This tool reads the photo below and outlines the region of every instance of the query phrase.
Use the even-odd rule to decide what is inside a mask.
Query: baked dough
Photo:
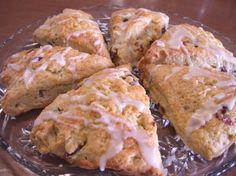
[[[102,69],[113,66],[113,65],[110,59],[96,55],[92,55],[75,50],[70,47],[65,47],[67,48],[57,46],[53,47],[49,45],[45,45],[45,46],[35,49],[20,52],[10,57],[5,64],[5,65],[1,74],[1,81],[6,86],[7,90],[2,100],[1,104],[4,112],[10,115],[14,116],[32,109],[43,108],[54,100],[58,94],[64,93],[73,88],[73,86],[83,79]]]
[[[152,42],[159,38],[166,29],[169,21],[169,17],[163,13],[151,11],[143,8],[137,9],[129,8],[113,12],[111,18],[110,26],[111,44],[111,51],[114,57],[115,64],[119,65],[129,63],[135,65],[144,54],[149,47],[150,47]]]
[[[65,94],[60,95],[48,106],[44,109],[34,122],[34,126],[31,133],[31,139],[40,153],[53,153],[71,163],[87,169],[95,169],[99,167],[101,171],[108,168],[127,174],[136,175],[162,175],[162,168],[161,159],[158,147],[158,140],[156,130],[156,125],[149,109],[149,99],[145,92],[144,88],[140,85],[136,77],[132,75],[128,68],[124,67],[106,69],[95,74],[84,81],[79,89],[70,91]]]
[[[168,65],[149,65],[144,73],[142,73],[142,77],[144,85],[149,91],[150,95],[154,102],[160,105],[163,114],[173,125],[178,135],[182,138],[183,142],[195,152],[210,160],[220,155],[234,143],[236,142],[236,108],[235,104],[236,100],[236,82],[233,76],[228,73],[221,72],[210,69],[205,69],[197,67],[178,66]]]
[[[213,34],[202,29],[202,28],[187,24],[181,24],[170,27],[164,35],[160,39],[155,41],[145,55],[140,62],[140,67],[144,67],[148,64],[167,64],[193,66],[197,66],[205,68],[211,68],[226,72],[227,71],[236,71],[236,59],[231,52],[225,49],[221,42],[213,36]]]
[[[80,10],[64,9],[62,13],[47,19],[44,24],[39,27],[33,34],[34,41],[39,43],[43,45],[48,44],[60,46],[69,46],[80,51],[92,54],[97,54],[106,57],[110,57],[102,34],[97,24],[91,15]]]

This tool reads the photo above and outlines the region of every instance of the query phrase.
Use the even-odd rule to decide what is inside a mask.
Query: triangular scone
[[[159,38],[166,29],[168,25],[169,21],[169,17],[162,13],[140,8],[141,9],[137,9],[129,8],[130,9],[125,9],[113,12],[111,18],[110,31],[112,43],[111,44],[111,51],[114,56],[114,60],[117,65],[125,64],[127,63],[136,64],[150,46],[152,42]]]
[[[202,28],[187,24],[182,24],[170,27],[160,39],[155,41],[145,55],[140,62],[140,67],[144,67],[148,64],[170,64],[177,65],[198,66],[204,68],[211,68],[223,71],[232,71],[236,70],[236,59],[231,52],[225,49],[220,41],[214,37],[212,33],[205,31]]]
[[[152,99],[161,106],[164,116],[169,120],[170,120],[178,135],[183,139],[184,143],[188,146],[195,152],[200,154],[206,159],[210,160],[220,155],[234,143],[236,142],[236,108],[235,104],[236,100],[236,82],[233,76],[227,73],[195,67],[163,65],[149,65],[145,73],[142,74],[144,86],[149,90]]]
[[[101,31],[100,30],[97,23],[96,23],[91,15],[80,10],[64,9],[62,13],[47,19],[43,25],[36,29],[33,35],[34,41],[39,43],[43,45],[48,44],[59,46],[69,46],[80,51],[85,52],[91,54],[97,54],[106,57],[110,57]]]
[[[5,65],[1,74],[1,81],[6,86],[7,90],[2,100],[1,104],[4,112],[10,115],[16,115],[31,110],[31,109],[42,108],[46,106],[54,100],[59,94],[64,93],[73,88],[73,86],[83,79],[102,69],[113,66],[111,60],[105,57],[80,52],[69,47],[62,47],[46,45],[40,48],[20,52],[10,57],[5,64]]]
[[[31,134],[31,139],[36,146],[38,151],[42,153],[53,153],[63,158],[69,162],[78,165],[83,168],[92,169],[100,168],[102,171],[107,168],[134,175],[162,175],[162,164],[158,146],[158,140],[156,130],[156,125],[149,109],[149,99],[144,89],[137,80],[125,66],[112,69],[106,69],[95,74],[84,81],[79,89],[70,91],[57,97],[50,105],[45,108],[35,121]]]

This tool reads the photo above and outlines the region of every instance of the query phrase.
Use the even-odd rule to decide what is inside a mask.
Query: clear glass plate
[[[72,175],[89,175],[93,176],[98,175],[120,175],[119,173],[109,170],[102,172],[98,170],[86,170],[67,163],[63,160],[51,154],[43,155],[39,154],[35,149],[35,147],[30,141],[29,136],[33,121],[41,111],[39,110],[34,110],[16,117],[10,117],[6,115],[0,109],[0,146],[8,152],[18,163],[23,165],[32,171],[40,175],[61,175],[65,174]],[[151,109],[152,113],[155,118],[158,125],[158,133],[161,152],[164,166],[168,169],[168,173],[179,176],[192,175],[220,175],[236,165],[236,149],[235,145],[233,146],[221,156],[211,161],[206,161],[200,156],[195,154],[184,145],[179,137],[177,136],[167,120],[164,120],[159,112],[158,107],[153,103],[151,103]],[[4,60],[11,55],[23,49],[27,49],[39,46],[32,43],[32,33],[39,25],[43,23],[45,19],[40,19],[34,23],[23,27],[13,34],[4,42],[0,46],[0,66],[2,66]],[[82,8],[87,12],[91,13],[96,19],[106,39],[109,43],[108,27],[110,12],[123,8],[118,6],[110,6],[104,5],[102,6],[94,6],[87,8]],[[183,17],[176,13],[169,13],[168,11],[164,11],[170,18],[170,23],[173,24],[188,23],[203,27],[206,30],[211,32],[222,41],[226,48],[236,54],[236,46],[229,38],[225,37],[218,32],[199,22],[191,19],[187,17]],[[1,85],[0,93],[0,97],[2,97],[4,93],[4,89]],[[138,75],[137,70],[133,70],[136,75]],[[150,6],[150,9],[158,11],[158,9],[152,9]]]

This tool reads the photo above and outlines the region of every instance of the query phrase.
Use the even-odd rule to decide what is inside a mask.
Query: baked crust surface
[[[83,53],[69,47],[63,47],[46,45],[36,49],[22,51],[13,55],[6,61],[1,74],[1,82],[6,86],[7,90],[2,100],[2,106],[5,113],[15,116],[32,109],[43,108],[54,100],[58,94],[64,93],[73,88],[80,81],[98,71],[108,67],[112,67],[113,65],[110,59],[100,56]]]
[[[142,74],[144,86],[149,90],[151,98],[158,104],[160,105],[163,112],[164,117],[171,121],[178,135],[181,137],[185,144],[195,152],[202,155],[206,159],[210,160],[220,155],[232,145],[236,140],[236,109],[235,105],[236,99],[236,83],[233,76],[227,73],[196,67],[165,65],[152,65],[150,64]]]
[[[49,44],[59,46],[69,46],[82,52],[93,54],[97,54],[106,57],[110,58],[104,39],[102,33],[99,28],[97,23],[96,23],[91,15],[80,10],[68,9],[64,9],[63,12],[46,20],[43,25],[42,25],[33,33],[33,37],[34,41],[43,45]]]
[[[137,175],[162,175],[162,167],[160,155],[158,147],[158,140],[156,130],[156,125],[149,109],[149,99],[143,87],[139,85],[137,78],[132,75],[128,68],[124,67],[117,67],[119,68],[106,69],[97,73],[83,81],[82,85],[76,90],[72,90],[66,93],[58,96],[50,105],[45,108],[35,121],[31,134],[31,139],[41,153],[53,153],[63,158],[69,162],[78,165],[83,168],[92,169],[100,167],[100,171],[108,168],[128,174]]]
[[[136,65],[140,58],[145,54],[146,50],[150,47],[152,42],[159,38],[166,29],[169,21],[169,17],[163,13],[152,11],[145,9],[141,8],[137,9],[129,8],[113,12],[111,18],[110,26],[111,42],[112,40],[111,47],[111,51],[114,56],[114,62],[118,65],[130,63],[133,65]]]

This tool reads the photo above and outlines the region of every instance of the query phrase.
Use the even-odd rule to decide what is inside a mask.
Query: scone
[[[210,69],[205,69],[196,67],[165,65],[149,65],[146,71],[142,76],[145,87],[149,90],[151,98],[160,105],[164,115],[173,125],[178,135],[182,138],[183,142],[195,152],[210,160],[220,155],[234,143],[236,142],[236,108],[235,104],[236,100],[236,82],[233,76],[228,73],[221,72]]]
[[[144,54],[149,47],[151,46],[152,42],[159,38],[165,31],[168,25],[169,21],[169,17],[163,13],[151,11],[143,8],[137,9],[130,8],[121,10],[112,13],[110,25],[110,29],[109,29],[111,37],[111,51],[114,57],[115,64],[119,65],[129,63],[135,65]]]
[[[110,57],[102,34],[97,24],[93,19],[91,15],[80,10],[64,9],[62,13],[47,19],[44,24],[39,27],[39,28],[34,31],[33,37],[34,41],[39,43],[43,45],[48,44],[59,46],[70,46],[75,49],[77,49],[82,52],[85,52],[91,54],[97,54],[106,57]]]
[[[31,139],[40,153],[53,153],[71,163],[87,169],[94,169],[99,168],[102,172],[106,167],[126,174],[137,175],[153,175],[157,176],[162,175],[162,164],[159,151],[156,125],[149,109],[149,99],[145,92],[144,88],[139,84],[137,78],[132,75],[128,68],[124,67],[105,69],[84,80],[79,89],[70,91],[65,94],[60,95],[48,106],[44,109],[34,122],[34,126],[31,133]]]
[[[236,59],[231,52],[225,49],[220,41],[214,37],[212,33],[205,31],[202,28],[187,24],[181,24],[170,27],[164,35],[160,39],[155,41],[145,55],[140,62],[140,66],[143,67],[148,64],[167,64],[193,66],[197,66],[205,68],[211,68],[223,71],[236,71]]]
[[[1,105],[5,113],[15,116],[32,109],[43,108],[53,101],[59,94],[64,93],[73,88],[73,86],[83,79],[102,69],[113,66],[111,60],[105,57],[96,55],[92,55],[75,50],[70,47],[63,47],[46,45],[40,48],[19,52],[8,59],[1,74],[1,81],[6,86],[7,90],[2,100]]]

